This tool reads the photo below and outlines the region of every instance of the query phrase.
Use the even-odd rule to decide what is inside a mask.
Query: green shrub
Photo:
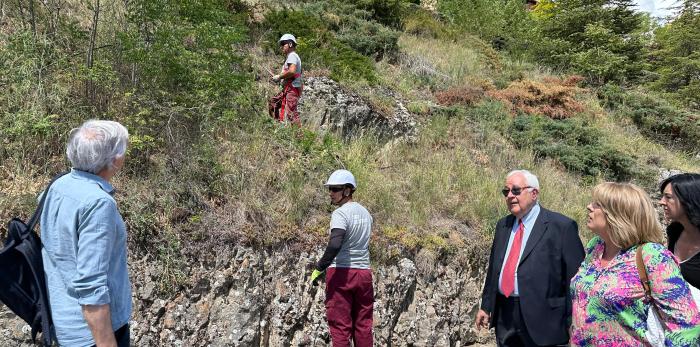
[[[405,33],[437,39],[450,39],[451,37],[449,33],[451,32],[446,24],[439,21],[433,13],[421,8],[417,8],[404,16],[403,21],[403,28]]]
[[[639,91],[626,91],[619,86],[607,85],[598,89],[598,96],[603,106],[611,110],[620,116],[630,118],[639,128],[642,133],[659,142],[669,145],[675,145],[690,150],[697,150],[700,146],[700,116],[691,113],[677,108],[662,98],[650,93]]]
[[[474,35],[487,42],[491,43],[494,48],[507,51],[515,55],[521,55],[532,40],[531,33],[535,23],[528,14],[522,0],[474,0],[470,1],[456,0],[441,0],[437,2],[440,13],[444,14],[450,24],[462,31]]]
[[[571,118],[563,120],[554,120],[546,117],[527,115],[520,115],[514,119],[510,126],[509,132],[514,144],[519,147],[531,147],[539,156],[556,159],[570,171],[577,172],[583,175],[596,177],[603,176],[609,179],[620,180],[629,180],[635,172],[635,162],[634,158],[611,147],[604,142],[601,133],[583,120],[576,118]]]
[[[250,79],[242,65],[243,57],[237,50],[231,49],[233,45],[243,42],[248,38],[244,20],[240,15],[232,14],[226,9],[227,1],[195,2],[166,1],[167,5],[162,8],[151,8],[153,0],[141,0],[132,2],[128,12],[128,18],[131,25],[129,30],[120,35],[127,62],[135,64],[140,80],[138,87],[146,87],[150,90],[155,88],[168,93],[154,96],[160,101],[163,97],[184,105],[195,106],[209,103],[213,100],[230,105],[238,91],[246,90]],[[150,32],[140,29],[145,25],[152,28]]]
[[[333,0],[327,0],[310,3],[301,7],[300,11],[318,18],[334,33],[339,41],[351,47],[356,51],[366,56],[380,60],[386,55],[390,55],[398,51],[397,42],[400,33],[378,22],[374,19],[371,11],[359,7],[350,3]]]

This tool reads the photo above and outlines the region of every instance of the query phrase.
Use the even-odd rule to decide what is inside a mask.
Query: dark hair
[[[351,197],[352,197],[354,192],[356,189],[353,185],[349,184],[345,184],[344,187],[345,188],[350,188],[350,194],[346,196]]]
[[[296,43],[294,41],[290,40],[280,41],[280,46],[284,45],[285,44],[289,44],[290,46],[290,47],[294,48],[296,47]]]
[[[660,186],[660,190],[662,194],[667,185],[671,183],[674,194],[680,203],[687,216],[690,223],[700,229],[700,174],[690,173],[684,173],[671,176],[663,181]]]

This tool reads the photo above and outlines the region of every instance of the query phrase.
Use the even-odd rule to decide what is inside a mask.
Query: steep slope
[[[354,172],[360,184],[357,197],[372,213],[376,221],[371,251],[375,272],[377,345],[468,345],[492,341],[488,333],[478,334],[472,328],[493,228],[506,211],[498,191],[508,170],[528,168],[541,178],[543,204],[583,223],[590,187],[599,181],[625,177],[654,191],[657,178],[671,170],[700,171],[700,159],[654,139],[631,118],[602,106],[596,93],[538,66],[505,58],[482,41],[468,35],[458,39],[427,35],[423,29],[399,35],[394,53],[370,54],[377,62],[356,52],[336,65],[328,65],[334,53],[355,50],[331,29],[318,30],[326,42],[307,40],[307,72],[309,88],[302,107],[303,131],[273,123],[265,113],[265,98],[275,91],[263,66],[276,66],[281,57],[271,50],[267,32],[249,24],[250,33],[222,25],[225,39],[210,48],[207,40],[221,13],[199,24],[166,13],[141,27],[165,23],[177,29],[172,34],[128,31],[137,47],[141,33],[146,44],[126,63],[104,54],[92,77],[65,74],[70,69],[81,71],[82,61],[57,62],[64,70],[42,65],[38,53],[29,50],[32,35],[18,37],[5,33],[2,42],[11,61],[37,62],[38,68],[7,68],[14,89],[1,100],[4,142],[0,154],[0,218],[28,214],[49,175],[66,167],[62,154],[66,130],[93,116],[120,120],[132,129],[132,147],[126,170],[116,180],[120,208],[129,226],[130,264],[133,278],[135,310],[132,332],[136,346],[328,345],[328,334],[323,319],[322,288],[310,287],[306,279],[325,242],[330,210],[322,182],[333,169],[343,166]],[[0,345],[27,344],[27,329],[7,312],[0,313]],[[320,17],[341,28],[349,14],[322,9]],[[39,85],[57,94],[37,94],[31,102],[20,98],[27,90],[40,90]],[[81,99],[87,80],[98,85],[89,99]],[[564,119],[555,119],[532,110],[553,110]],[[250,21],[248,10],[229,9]],[[234,35],[246,36],[229,51]],[[562,102],[575,103],[576,108],[561,108]],[[391,41],[391,31],[378,39]]]

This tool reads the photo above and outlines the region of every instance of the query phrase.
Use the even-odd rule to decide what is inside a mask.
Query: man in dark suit
[[[539,184],[537,177],[525,170],[515,170],[508,174],[504,188],[502,192],[511,215],[503,218],[497,223],[483,292],[481,306],[476,318],[476,328],[495,327],[498,346],[553,346],[567,344],[569,340],[568,332],[571,315],[571,299],[569,293],[569,285],[584,257],[584,248],[579,237],[577,223],[569,218],[541,207],[538,202]]]

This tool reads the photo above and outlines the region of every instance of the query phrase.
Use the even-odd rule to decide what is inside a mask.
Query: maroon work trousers
[[[372,274],[370,269],[337,268],[330,267],[326,271],[326,297],[325,302],[327,319],[332,340],[333,347],[349,347],[352,338],[355,347],[371,347],[373,343],[373,309],[374,297],[372,281]]]

